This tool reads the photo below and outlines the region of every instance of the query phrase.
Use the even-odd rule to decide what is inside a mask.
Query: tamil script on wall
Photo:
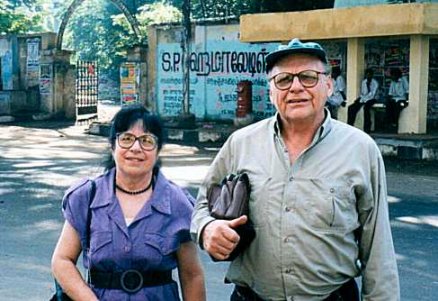
[[[266,80],[265,59],[266,55],[277,47],[278,43],[260,44],[249,44],[236,41],[208,41],[204,44],[192,45],[189,64],[190,72],[190,112],[195,114],[197,118],[218,119],[233,119],[236,113],[237,91],[236,93],[237,83],[243,80],[251,80],[253,90],[253,114],[260,119],[274,114],[274,107],[269,103],[268,85]],[[183,96],[182,92],[183,86],[183,60],[181,48],[179,43],[169,43],[159,45],[157,54],[157,107],[160,114],[164,116],[178,116],[182,109]]]

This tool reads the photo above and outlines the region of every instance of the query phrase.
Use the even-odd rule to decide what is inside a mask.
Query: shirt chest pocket
[[[90,252],[93,264],[93,265],[97,265],[102,262],[108,262],[111,257],[113,253],[113,246],[112,241],[113,239],[111,231],[97,231],[92,233],[90,241]]]
[[[346,231],[354,229],[357,225],[358,217],[355,198],[352,186],[347,180],[308,179],[307,183],[303,183],[304,197],[305,203],[302,207],[306,208],[308,221],[311,227],[318,229],[329,231]]]
[[[147,265],[152,268],[164,265],[170,261],[174,261],[176,258],[176,252],[179,246],[176,240],[171,237],[164,236],[158,233],[146,233],[144,236],[144,241],[139,250],[147,260]]]

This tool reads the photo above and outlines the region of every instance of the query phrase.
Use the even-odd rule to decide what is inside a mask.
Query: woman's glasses
[[[121,148],[128,149],[132,147],[137,140],[138,140],[140,145],[143,150],[149,151],[153,150],[157,147],[158,141],[157,143],[158,139],[155,135],[151,134],[146,134],[139,136],[138,137],[130,133],[119,133],[121,134],[117,134],[117,138],[118,144]]]
[[[295,74],[287,72],[283,72],[275,75],[269,79],[274,81],[274,83],[277,89],[282,90],[287,90],[291,87],[295,77],[297,77],[302,86],[306,88],[311,88],[317,85],[319,78],[319,74],[328,74],[325,72],[321,72],[313,70],[305,70]]]

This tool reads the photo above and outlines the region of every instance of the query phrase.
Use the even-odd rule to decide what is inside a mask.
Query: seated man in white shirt
[[[372,107],[376,102],[376,96],[379,86],[377,81],[373,77],[373,69],[369,68],[365,70],[365,78],[362,82],[361,86],[360,95],[348,108],[348,119],[347,124],[354,125],[357,113],[364,106],[364,131],[369,134],[371,130],[371,120],[370,111]]]
[[[402,75],[402,71],[398,68],[393,68],[390,72],[392,80],[390,86],[388,93],[388,97],[386,103],[386,119],[389,125],[393,128],[397,129],[398,122],[401,111],[408,106],[409,85],[406,77]]]

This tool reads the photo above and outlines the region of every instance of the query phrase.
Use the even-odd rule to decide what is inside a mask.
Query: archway
[[[58,50],[62,50],[62,43],[64,32],[70,18],[76,9],[78,7],[86,0],[74,0],[72,4],[69,7],[67,11],[64,15],[59,30],[57,38],[56,47]],[[119,0],[109,0],[121,11],[122,11],[125,16],[130,24],[134,32],[136,39],[139,40],[140,35],[139,24],[135,16],[131,13],[123,2]]]

